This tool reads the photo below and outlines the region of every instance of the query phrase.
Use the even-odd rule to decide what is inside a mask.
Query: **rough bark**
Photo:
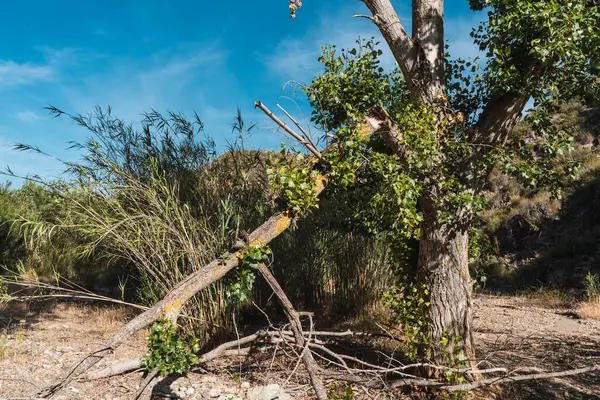
[[[509,134],[520,119],[529,98],[529,94],[512,93],[498,93],[492,96],[488,103],[480,115],[476,126],[478,137],[475,139],[477,144],[483,144],[483,151],[489,150],[493,146],[501,146],[505,144]]]
[[[419,245],[418,280],[420,284],[425,284],[429,292],[429,304],[428,311],[430,324],[426,333],[430,342],[421,349],[421,355],[435,364],[445,365],[457,359],[456,351],[458,348],[474,368],[475,351],[471,327],[472,319],[472,286],[468,266],[468,238],[467,227],[445,226],[439,224],[436,220],[435,210],[430,209],[424,212],[424,219],[421,229],[421,235]],[[448,345],[442,344],[444,338],[448,339]]]
[[[413,0],[412,16],[413,40],[416,41],[418,48],[416,66],[421,69],[417,75],[424,81],[421,84],[421,90],[425,91],[428,99],[435,99],[444,94],[445,90],[444,57],[444,0]]]
[[[435,100],[443,97],[445,91],[444,58],[444,23],[443,0],[413,0],[412,19],[413,32],[412,37],[408,35],[401,21],[389,0],[363,0],[366,5],[372,13],[371,19],[376,25],[385,39],[407,82],[411,96],[417,103],[430,105]]]

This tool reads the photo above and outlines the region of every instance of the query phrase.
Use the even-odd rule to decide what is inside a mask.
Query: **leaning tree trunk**
[[[437,222],[435,211],[425,213],[421,229],[418,266],[418,280],[420,284],[425,284],[429,293],[428,315],[430,320],[425,333],[429,342],[421,348],[422,359],[429,359],[434,363],[440,365],[451,365],[464,359],[469,367],[475,358],[473,337],[471,329],[472,317],[472,288],[468,265],[468,235],[466,226],[456,226],[442,225]]]

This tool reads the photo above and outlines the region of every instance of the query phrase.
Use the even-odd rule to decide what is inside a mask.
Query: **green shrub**
[[[177,326],[173,325],[169,320],[161,319],[152,325],[150,334],[147,338],[148,344],[148,350],[142,361],[142,368],[150,372],[155,370],[162,376],[167,376],[173,374],[182,375],[188,372],[192,367],[198,363],[198,358],[196,354],[200,351],[200,345],[197,339],[193,338],[186,340],[181,339],[177,333]]]

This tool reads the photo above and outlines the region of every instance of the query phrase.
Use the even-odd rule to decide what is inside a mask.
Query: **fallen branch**
[[[150,392],[147,397],[150,400],[152,396],[151,395],[154,386],[159,382],[160,378],[156,370],[147,375],[141,382],[139,387],[136,393],[132,396],[132,400],[137,400],[142,399],[143,394],[147,389]]]
[[[582,374],[596,371],[600,371],[600,365],[592,365],[594,366],[556,372],[531,374],[525,375],[509,376],[494,378],[489,378],[467,384],[455,385],[442,388],[448,392],[469,391],[480,387],[520,381],[543,379],[548,379]]]
[[[310,342],[310,336],[305,339],[298,313],[293,306],[285,293],[267,266],[263,263],[258,265],[258,269],[278,298],[285,313],[289,321],[295,340],[297,346],[302,349],[301,358],[309,375],[312,385],[318,400],[328,400],[327,392],[321,379],[318,374],[320,368],[314,359],[311,351],[307,351],[307,347]]]
[[[11,285],[17,286],[28,289],[33,289],[43,291],[50,291],[56,293],[24,295],[15,295],[14,293],[6,296],[8,301],[29,302],[39,300],[56,299],[65,298],[79,300],[88,300],[105,302],[132,307],[141,310],[146,310],[149,308],[137,304],[93,293],[86,290],[67,288],[42,282],[36,279],[32,279],[27,277],[22,277],[15,273],[2,267],[8,274]],[[19,290],[17,293],[23,291]]]
[[[238,266],[240,251],[230,251],[226,257],[213,260],[212,262],[198,269],[179,283],[159,302],[134,318],[115,334],[81,359],[61,381],[44,389],[37,396],[48,399],[71,382],[84,374],[105,357],[110,354],[119,346],[139,331],[149,326],[162,316],[176,323],[182,308],[189,299],[223,277],[231,270]],[[291,225],[292,220],[288,212],[282,212],[273,216],[248,236],[248,243],[257,242],[266,245],[283,232]],[[364,123],[359,128],[364,136],[376,133],[379,129],[387,130],[387,116],[385,121],[378,121],[377,117],[383,115],[380,111],[365,119]],[[318,196],[325,188],[326,176],[320,174],[315,180],[314,193]],[[275,116],[274,121],[281,126],[287,126]],[[261,103],[257,101],[257,107],[261,108]],[[269,116],[269,111],[264,110]]]
[[[84,380],[96,380],[110,377],[123,374],[141,369],[141,359],[128,359],[123,361],[113,364],[101,370],[94,372],[89,372],[80,379]]]
[[[134,334],[147,327],[161,317],[165,317],[176,323],[182,308],[188,300],[196,294],[223,277],[228,272],[237,266],[239,262],[238,258],[239,252],[230,253],[226,258],[214,260],[190,275],[169,292],[162,300],[152,307],[134,318],[115,334],[86,356],[70,371],[62,381],[42,391],[38,396],[48,398],[85,372],[123,343]],[[267,244],[289,227],[292,219],[285,213],[278,213],[249,235],[249,242],[258,242]],[[318,182],[315,189],[319,194],[324,188],[323,182]]]
[[[248,352],[249,348],[242,348],[240,353],[236,348],[239,346],[250,344],[258,340],[266,338],[270,338],[270,343],[276,344],[282,341],[276,341],[272,338],[279,337],[286,338],[293,334],[291,331],[284,330],[282,331],[260,331],[233,341],[227,342],[220,345],[208,352],[199,356],[199,364],[204,364],[220,357],[227,356],[242,355]],[[87,381],[107,378],[136,371],[141,368],[142,358],[134,358],[120,361],[97,371],[90,371],[78,379]],[[372,336],[372,334],[363,332],[353,332],[348,330],[341,332],[317,331],[312,332],[312,337],[327,337]],[[304,336],[308,336],[309,332],[303,332]],[[232,349],[236,349],[232,352],[228,352]]]
[[[528,374],[514,375],[518,372],[529,371],[540,371],[536,368],[517,368],[507,373],[508,369],[496,367],[479,370],[450,368],[431,364],[418,363],[386,367],[368,363],[357,358],[335,352],[321,344],[315,343],[315,339],[309,336],[302,345],[297,342],[295,338],[290,336],[291,331],[279,331],[263,330],[236,340],[224,343],[199,357],[200,363],[205,363],[221,357],[226,357],[238,355],[247,355],[253,347],[240,347],[262,340],[267,340],[266,345],[277,345],[281,343],[286,343],[302,350],[308,346],[313,354],[322,357],[319,352],[331,357],[323,359],[346,371],[333,370],[322,368],[315,364],[317,373],[324,378],[340,380],[363,385],[367,387],[381,389],[387,387],[391,389],[397,389],[401,387],[422,387],[451,392],[470,391],[478,388],[521,381],[558,378],[600,371],[600,365],[592,366],[557,372],[539,372]],[[504,373],[504,375],[482,379],[478,381],[463,384],[453,385],[431,379],[425,379],[402,372],[411,369],[419,368],[424,366],[441,370],[447,370],[460,374],[474,374],[483,375]],[[84,377],[88,380],[106,378],[140,369],[141,360],[133,359],[120,362],[95,373],[90,373]],[[346,336],[349,332],[338,332],[316,331],[315,335],[336,337],[341,334]],[[403,378],[386,384],[384,378],[390,375],[398,375]],[[350,366],[349,362],[365,367]],[[303,336],[310,335],[310,332],[303,332]]]

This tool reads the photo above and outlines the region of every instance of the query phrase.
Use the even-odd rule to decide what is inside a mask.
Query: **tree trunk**
[[[472,319],[472,288],[468,265],[468,235],[466,226],[454,226],[442,225],[437,222],[435,210],[424,213],[419,249],[418,274],[418,280],[420,284],[425,284],[429,292],[429,303],[428,312],[431,323],[425,328],[428,342],[421,350],[422,359],[430,359],[433,363],[441,365],[451,365],[466,359],[466,366],[472,366],[475,355],[473,337],[471,329]]]

